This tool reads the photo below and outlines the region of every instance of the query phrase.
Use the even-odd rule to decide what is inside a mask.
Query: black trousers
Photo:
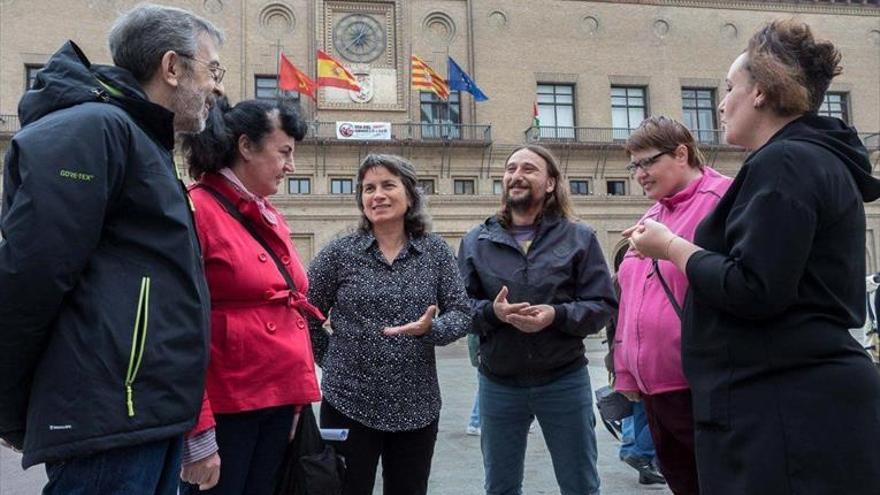
[[[324,400],[321,405],[320,420],[321,428],[348,428],[349,432],[347,440],[343,442],[331,442],[338,453],[345,457],[347,469],[345,479],[343,495],[371,495],[373,491],[378,461],[381,456],[383,475],[383,495],[425,495],[438,428],[438,419],[422,429],[398,432],[388,432],[370,428],[344,415]]]
[[[695,452],[694,423],[690,389],[659,394],[642,396],[651,433],[662,472],[672,492],[676,495],[699,495],[699,486]]]
[[[215,429],[221,464],[219,484],[207,491],[199,491],[196,485],[183,484],[180,493],[186,495],[272,495],[277,475],[287,445],[296,406],[291,405],[233,414],[215,414],[216,425]]]

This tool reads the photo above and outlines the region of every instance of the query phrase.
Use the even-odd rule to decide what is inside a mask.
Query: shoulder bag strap
[[[680,320],[682,320],[683,315],[683,311],[682,309],[676,300],[672,291],[665,280],[661,273],[657,259],[653,259],[652,262],[654,271],[657,275],[658,279],[661,284],[668,299]]]
[[[297,292],[296,286],[291,276],[277,255],[267,242],[259,233],[255,225],[239,211],[233,203],[228,198],[212,187],[200,182],[197,186],[202,188],[211,194],[231,216],[238,220],[242,225],[251,235],[266,251],[268,255],[272,258],[278,269],[291,291]]]

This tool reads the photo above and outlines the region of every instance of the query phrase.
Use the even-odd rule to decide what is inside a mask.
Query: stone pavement
[[[442,411],[429,488],[429,495],[477,495],[481,493],[483,472],[478,437],[465,435],[465,429],[473,402],[476,384],[476,372],[468,360],[465,339],[438,350],[438,368],[444,404]],[[671,493],[664,487],[638,485],[637,472],[617,459],[618,442],[599,424],[597,432],[599,454],[598,469],[602,479],[602,495],[667,495]],[[539,428],[530,436],[526,459],[523,493],[527,495],[558,494],[551,462]],[[0,495],[25,495],[38,494],[45,480],[43,466],[38,466],[23,472],[20,467],[20,457],[9,450],[0,448]],[[602,364],[604,349],[600,339],[590,337],[587,341],[590,374],[594,390],[607,383],[607,375]],[[379,477],[375,494],[381,494],[381,477]]]

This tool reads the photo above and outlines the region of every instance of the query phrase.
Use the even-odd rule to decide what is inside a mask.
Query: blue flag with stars
[[[478,87],[472,78],[462,70],[456,62],[449,56],[448,61],[447,81],[449,88],[452,90],[466,91],[472,94],[475,101],[485,101],[489,99]]]

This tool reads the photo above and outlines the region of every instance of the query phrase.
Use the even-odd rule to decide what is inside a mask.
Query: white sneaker
[[[468,425],[466,429],[466,434],[472,436],[480,436],[481,434],[481,428]]]

